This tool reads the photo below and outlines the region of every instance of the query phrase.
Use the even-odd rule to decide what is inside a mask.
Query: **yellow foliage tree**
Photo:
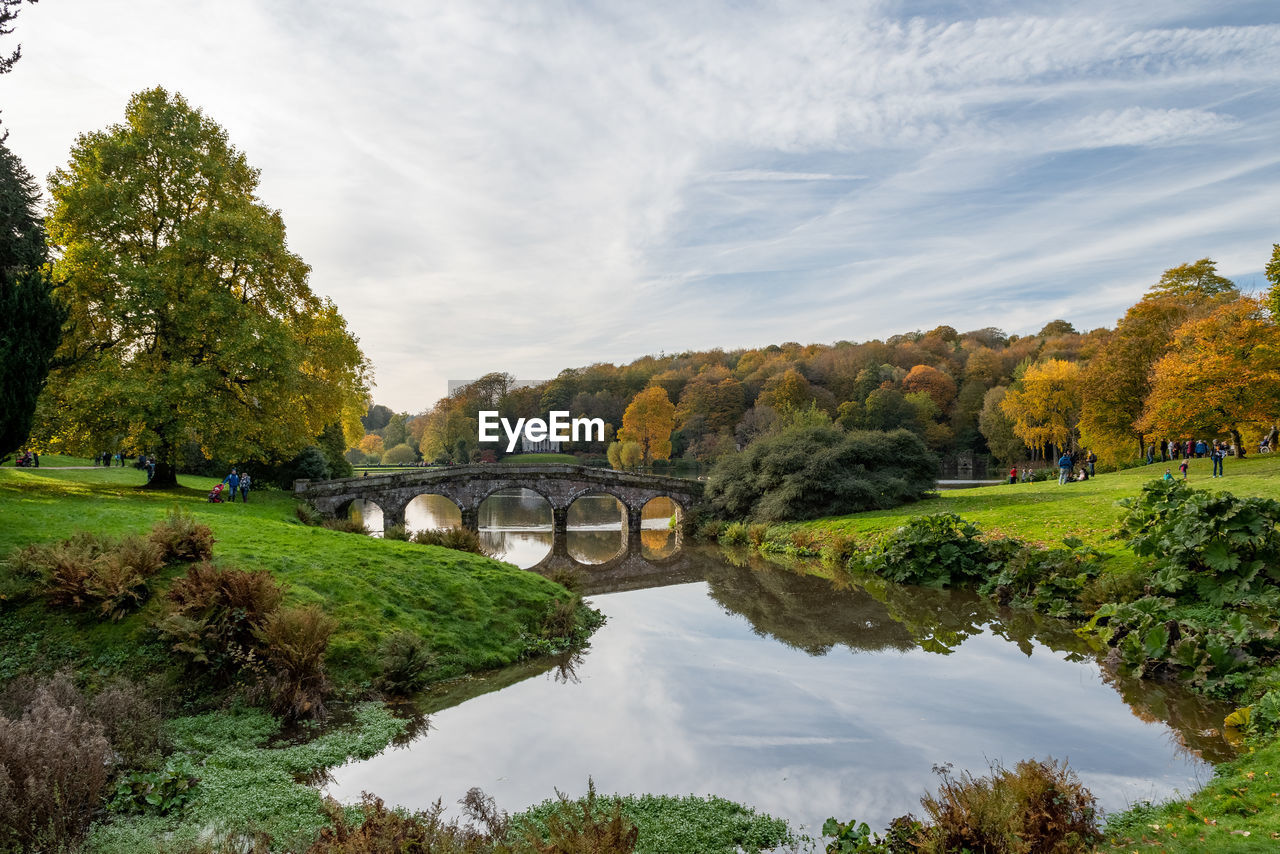
[[[1001,411],[1012,420],[1014,433],[1033,449],[1040,449],[1050,442],[1060,450],[1070,448],[1076,442],[1081,406],[1081,368],[1075,363],[1054,358],[1027,368],[1019,387],[1011,388],[1000,403]]]
[[[1185,323],[1176,331],[1170,352],[1160,359],[1153,370],[1151,391],[1138,427],[1149,432],[1160,432],[1173,439],[1207,437],[1229,433],[1242,457],[1246,449],[1238,428],[1245,423],[1273,424],[1280,413],[1280,328],[1259,299],[1245,297],[1220,308],[1207,317]]]
[[[659,386],[651,386],[635,396],[623,414],[623,425],[617,435],[622,443],[633,442],[640,446],[642,463],[646,466],[654,460],[669,459],[672,447],[670,437],[675,425],[675,407],[670,400],[665,389]]]

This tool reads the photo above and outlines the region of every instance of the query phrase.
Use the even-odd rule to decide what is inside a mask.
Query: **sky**
[[[6,46],[21,41],[24,57],[0,82],[0,108],[10,147],[39,179],[66,163],[77,135],[120,122],[130,94],[158,85],[180,92],[220,125],[261,174],[260,199],[283,214],[291,247],[312,266],[311,288],[335,301],[374,367],[376,400],[398,411],[422,411],[447,392],[446,382],[500,370],[528,379],[548,379],[564,368],[690,350],[868,339],[945,324],[964,330],[992,326],[1023,335],[1061,317],[1084,329],[1111,325],[1167,268],[1208,256],[1246,291],[1266,288],[1262,273],[1280,228],[1280,2],[953,0],[538,2],[366,0],[45,0],[23,9]]]

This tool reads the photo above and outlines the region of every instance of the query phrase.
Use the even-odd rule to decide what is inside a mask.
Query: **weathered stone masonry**
[[[377,504],[382,509],[385,526],[404,524],[406,506],[419,495],[434,494],[450,499],[460,508],[463,526],[476,530],[480,504],[490,495],[502,489],[525,488],[540,494],[550,503],[553,515],[553,555],[565,554],[568,508],[577,498],[591,494],[612,495],[624,506],[628,522],[624,527],[624,553],[638,549],[643,506],[653,498],[668,497],[686,511],[702,499],[702,482],[656,475],[637,474],[584,466],[539,464],[529,465],[504,465],[484,464],[392,473],[323,481],[298,480],[294,485],[295,496],[313,504],[320,512],[333,516],[345,516],[352,501],[360,499]]]

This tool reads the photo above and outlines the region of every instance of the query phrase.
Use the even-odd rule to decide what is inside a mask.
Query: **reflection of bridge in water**
[[[615,557],[600,563],[587,563],[578,560],[568,553],[567,547],[554,547],[549,554],[529,569],[544,575],[567,570],[579,573],[582,579],[581,589],[584,595],[600,594],[657,587],[702,580],[703,574],[697,562],[682,546],[680,530],[677,526],[669,535],[674,540],[672,552],[665,556],[645,555],[642,545],[642,535],[631,537],[624,530],[623,547]],[[560,537],[555,543],[565,543],[568,537]]]
[[[354,501],[370,502],[382,510],[384,525],[404,525],[406,507],[420,495],[440,495],[458,507],[463,527],[478,531],[481,503],[502,490],[526,489],[544,498],[551,507],[552,550],[534,569],[543,573],[569,567],[603,579],[607,577],[624,578],[629,572],[641,577],[657,565],[675,569],[680,563],[680,533],[675,530],[675,555],[645,559],[641,554],[644,533],[642,527],[644,506],[656,498],[668,498],[686,512],[702,498],[703,484],[693,480],[572,465],[501,465],[483,464],[381,474],[372,476],[321,481],[296,480],[294,496],[306,500],[323,513],[333,516],[347,515]],[[584,496],[611,496],[619,502],[623,510],[622,546],[616,556],[596,565],[575,560],[568,551],[568,514],[573,503]]]

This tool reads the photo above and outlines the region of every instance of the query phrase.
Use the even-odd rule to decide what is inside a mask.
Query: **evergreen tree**
[[[52,282],[45,268],[47,253],[43,224],[36,213],[39,193],[34,180],[14,154],[0,141],[0,460],[15,451],[27,440],[38,396],[45,383],[52,357],[59,343],[65,311],[52,295]]]

